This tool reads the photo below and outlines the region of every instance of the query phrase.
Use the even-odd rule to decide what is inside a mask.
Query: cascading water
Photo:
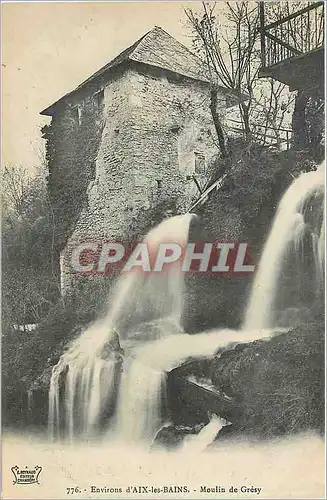
[[[70,346],[53,369],[49,393],[49,430],[52,437],[59,437],[64,433],[71,441],[77,434],[90,435],[97,429],[105,411],[114,405],[119,382],[121,361],[119,341],[116,330],[122,331],[123,346],[127,355],[132,346],[142,340],[156,339],[164,335],[181,332],[180,321],[182,310],[182,291],[183,281],[181,271],[172,266],[167,272],[154,274],[144,274],[137,272],[123,273],[118,283],[107,315],[87,328]],[[184,247],[188,239],[189,226],[193,215],[187,214],[166,220],[149,232],[144,241],[154,251],[160,242],[175,242]],[[137,325],[137,316],[149,319],[142,325]]]
[[[115,381],[119,360],[115,351],[106,353],[106,347],[113,342],[112,331],[108,322],[99,321],[87,329],[80,338],[73,342],[67,352],[63,354],[58,363],[53,370],[50,384],[49,399],[49,429],[52,437],[60,437],[63,427],[68,438],[72,440],[75,435],[82,432],[86,435],[91,434],[98,424],[102,413],[106,407],[113,403]]]
[[[49,427],[52,436],[68,435],[71,440],[78,434],[89,435],[98,429],[104,414],[110,407],[115,409],[115,417],[110,426],[110,437],[128,442],[151,441],[165,421],[165,396],[166,373],[193,356],[197,358],[212,356],[219,348],[271,337],[273,324],[273,312],[277,291],[277,286],[288,250],[291,246],[300,260],[304,251],[304,237],[310,231],[316,274],[320,281],[323,274],[324,248],[324,224],[321,220],[321,213],[314,223],[315,230],[308,228],[307,211],[311,200],[323,196],[324,177],[322,169],[304,174],[294,181],[281,200],[273,225],[262,255],[246,314],[244,325],[241,331],[220,330],[190,335],[183,332],[181,327],[183,276],[179,267],[171,267],[169,272],[149,274],[130,273],[123,275],[117,285],[111,307],[104,318],[87,328],[78,339],[74,341],[53,370],[49,395]],[[160,243],[174,242],[184,246],[188,239],[189,226],[193,215],[188,214],[166,220],[151,231],[144,240],[152,250]],[[196,438],[185,444],[185,449],[198,449],[207,445],[215,436],[221,427],[221,420],[214,417]],[[121,347],[124,351],[124,360],[122,364]],[[119,331],[120,345],[116,331]]]
[[[191,357],[202,358],[213,356],[217,349],[231,345],[251,342],[258,339],[270,338],[271,332],[250,331],[242,332],[225,329],[190,335],[186,333],[167,337],[141,345],[134,351],[133,356],[126,368],[122,383],[120,397],[117,411],[116,436],[127,442],[132,442],[145,440],[150,441],[154,438],[163,423],[162,406],[162,398],[165,393],[165,374]]]
[[[324,191],[324,165],[317,170],[301,174],[291,185],[283,196],[278,208],[269,236],[265,245],[255,278],[244,322],[244,329],[262,329],[274,327],[274,308],[277,292],[277,288],[288,251],[292,245],[297,256],[302,261],[304,236],[308,231],[311,235],[313,246],[313,254],[319,282],[323,279],[324,241],[324,222],[318,220],[315,228],[311,228],[306,219],[306,209],[309,202],[316,197],[323,197]]]
[[[219,432],[224,426],[232,424],[221,418],[216,415],[212,415],[209,423],[201,429],[199,433],[195,435],[187,436],[186,437],[183,443],[182,450],[187,453],[192,453],[204,450],[208,445],[212,443]]]

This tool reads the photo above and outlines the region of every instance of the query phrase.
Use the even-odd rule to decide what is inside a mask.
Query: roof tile
[[[83,82],[72,91],[66,94],[53,104],[42,111],[41,115],[52,115],[54,111],[55,106],[89,83],[95,80],[109,70],[129,60],[165,69],[193,79],[208,82],[204,75],[204,67],[200,59],[191,52],[183,45],[161,28],[156,26],[144,35],[133,44]]]

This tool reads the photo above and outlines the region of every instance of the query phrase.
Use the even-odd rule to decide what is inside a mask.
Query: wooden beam
[[[203,192],[199,199],[189,208],[188,213],[192,211],[195,207],[203,202],[204,202],[208,195],[212,190],[216,188],[217,190],[222,186],[224,181],[227,176],[227,173],[225,173]]]
[[[266,67],[266,49],[265,30],[264,23],[265,23],[264,2],[260,0],[259,4],[259,8],[260,28],[260,32],[261,52],[261,63],[262,67]]]
[[[265,35],[268,39],[269,38],[277,43],[282,46],[295,53],[293,54],[296,55],[300,55],[304,53],[300,51],[297,49],[296,49],[287,43],[281,40],[277,37],[265,31]]]
[[[197,179],[195,174],[194,173],[192,177],[193,179],[193,180],[197,187],[200,193],[200,195],[201,195],[203,191]]]
[[[299,16],[311,10],[319,8],[319,7],[324,5],[324,1],[320,1],[312,4],[283,18],[276,21],[265,26],[265,30],[267,30],[278,26]]]

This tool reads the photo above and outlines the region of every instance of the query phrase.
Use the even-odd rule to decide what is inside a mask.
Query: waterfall
[[[116,416],[116,436],[126,442],[145,441],[151,441],[164,423],[164,415],[162,415],[162,407],[166,373],[176,367],[191,357],[202,358],[213,356],[218,349],[235,344],[249,343],[259,339],[269,339],[271,334],[268,330],[264,332],[256,330],[248,331],[237,331],[224,329],[189,335],[185,333],[166,337],[140,345],[132,354],[132,357],[125,366]]]
[[[301,263],[306,256],[308,239],[310,241],[318,291],[322,289],[324,262],[324,227],[325,209],[321,199],[324,193],[324,173],[321,167],[317,171],[301,174],[291,185],[284,195],[280,203],[256,273],[243,328],[239,331],[223,329],[190,335],[184,332],[181,325],[183,306],[183,275],[180,265],[169,266],[168,271],[157,273],[128,272],[122,274],[115,288],[107,314],[84,330],[69,346],[53,369],[49,393],[49,433],[54,438],[66,437],[71,441],[78,436],[93,436],[99,433],[100,428],[105,430],[108,437],[127,442],[151,442],[167,419],[165,410],[166,374],[191,357],[202,358],[211,357],[221,348],[231,348],[237,344],[271,338],[278,287],[286,261],[292,256]],[[183,248],[187,242],[192,214],[169,218],[150,231],[144,240],[151,252],[156,250],[160,243],[179,243]],[[185,442],[185,450],[202,449],[213,439],[223,425],[219,417],[213,416],[210,422],[197,437]]]
[[[254,281],[244,321],[244,329],[263,329],[273,327],[274,315],[274,308],[278,285],[288,251],[292,245],[300,261],[303,256],[303,249],[304,235],[308,232],[312,234],[314,260],[319,280],[323,279],[324,235],[324,223],[320,221],[318,228],[311,228],[306,219],[306,209],[309,202],[316,197],[323,196],[324,190],[324,167],[322,166],[317,170],[301,174],[291,185],[281,199],[271,230],[267,239]]]
[[[223,427],[232,424],[216,415],[212,415],[209,423],[203,427],[197,435],[186,436],[185,440],[184,440],[182,449],[184,452],[191,453],[202,451],[209,445],[212,443],[219,432]]]
[[[163,399],[166,392],[165,375],[164,371],[148,366],[147,361],[140,353],[135,359],[128,359],[124,366],[124,370],[121,383],[116,417],[116,421],[114,433],[116,438],[129,442],[134,442],[151,441],[155,436],[162,424],[162,417],[164,403]]]
[[[182,311],[182,292],[183,280],[181,270],[175,266],[171,266],[167,272],[157,273],[141,273],[132,271],[121,275],[114,292],[111,304],[106,315],[85,329],[77,339],[72,342],[53,369],[49,393],[49,414],[48,423],[50,435],[55,438],[65,435],[70,441],[80,434],[87,436],[95,434],[107,410],[115,405],[119,382],[122,359],[117,330],[119,331],[124,349],[127,356],[134,345],[145,340],[157,339],[164,335],[181,332],[180,322]],[[167,219],[149,232],[143,241],[154,251],[161,242],[167,243],[172,242],[179,243],[183,248],[188,240],[189,227],[193,214],[188,214]]]

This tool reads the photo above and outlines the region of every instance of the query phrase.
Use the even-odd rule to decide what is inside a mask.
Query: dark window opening
[[[158,180],[156,181],[157,183],[157,188],[160,189],[162,188],[162,180]]]
[[[166,75],[168,82],[173,83],[178,83],[182,81],[183,79],[182,75],[179,75],[175,73],[167,73]]]
[[[176,124],[174,125],[170,128],[170,129],[172,133],[178,133],[180,130],[180,126]]]
[[[196,152],[194,153],[195,157],[195,170],[194,168],[195,173],[200,175],[205,173],[206,167],[205,159],[205,155],[202,153]]]
[[[103,106],[104,100],[104,90],[102,89],[94,95],[94,99],[96,104],[99,108]]]
[[[78,105],[71,107],[72,118],[73,116],[74,121],[80,125],[81,123],[81,109]]]

